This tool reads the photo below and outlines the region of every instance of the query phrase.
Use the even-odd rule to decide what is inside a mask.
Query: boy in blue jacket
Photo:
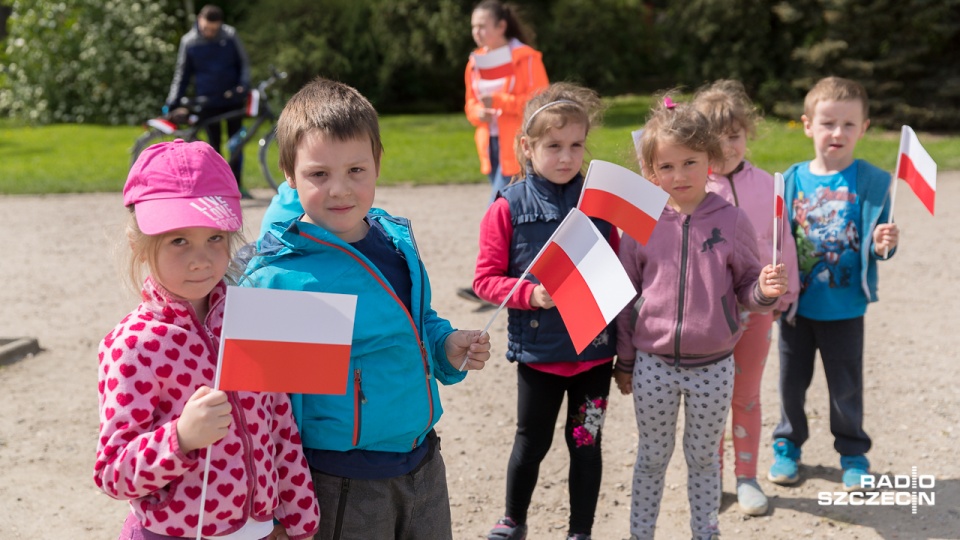
[[[850,492],[862,489],[862,476],[869,475],[869,462],[865,455],[872,445],[863,428],[863,364],[864,318],[868,303],[877,301],[878,261],[892,257],[898,242],[898,227],[889,221],[891,174],[853,156],[855,146],[869,126],[869,104],[865,89],[857,82],[836,77],[821,79],[806,95],[802,120],[805,132],[814,142],[815,159],[792,166],[785,175],[785,203],[789,224],[796,241],[802,289],[797,303],[780,325],[780,379],[781,419],[774,431],[774,462],[767,477],[774,483],[786,485],[798,482],[801,448],[809,434],[804,408],[806,392],[812,380],[816,351],[820,351],[830,398],[830,425],[843,472],[843,487]]]
[[[382,151],[376,111],[360,93],[345,84],[318,78],[305,86],[289,100],[276,124],[281,166],[290,188],[287,199],[276,198],[268,214],[284,221],[273,222],[258,242],[256,256],[249,262],[242,286],[353,294],[358,296],[350,362],[351,379],[345,395],[292,395],[292,402],[322,515],[318,538],[452,538],[445,470],[434,426],[442,414],[437,382],[455,384],[466,376],[459,368],[481,369],[489,356],[489,336],[478,331],[455,330],[430,307],[430,288],[409,221],[372,207]]]

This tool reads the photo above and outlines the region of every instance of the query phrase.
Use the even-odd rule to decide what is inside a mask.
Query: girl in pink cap
[[[141,287],[141,303],[100,342],[98,379],[100,427],[94,481],[110,497],[131,502],[131,511],[118,538],[123,540],[215,537],[230,540],[269,539],[311,539],[318,529],[319,511],[287,394],[213,390],[226,288],[241,273],[230,261],[241,240],[241,196],[229,166],[207,143],[177,141],[150,146],[139,156],[124,185],[124,204],[132,211],[126,235],[132,250],[129,272],[134,287]],[[204,461],[210,459],[205,502],[201,508]]]

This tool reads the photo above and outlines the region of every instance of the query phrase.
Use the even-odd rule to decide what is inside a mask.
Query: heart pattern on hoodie
[[[142,303],[102,339],[98,353],[100,428],[94,479],[99,488],[115,499],[130,500],[133,511],[143,526],[151,531],[171,536],[194,536],[199,523],[203,468],[207,448],[185,453],[180,450],[175,426],[186,402],[201,385],[213,388],[226,287],[222,282],[209,295],[210,310],[205,322],[198,321],[190,305],[174,297],[149,277],[144,284]],[[311,478],[286,393],[227,392],[232,408],[232,425],[225,437],[210,447],[211,464],[203,518],[202,535],[218,536],[237,531],[251,517],[259,521],[278,519],[292,539],[309,537],[318,530],[319,512],[311,481],[294,483],[291,476]],[[277,467],[281,464],[293,474],[281,479]]]

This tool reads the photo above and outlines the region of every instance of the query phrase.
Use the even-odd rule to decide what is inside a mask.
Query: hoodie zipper
[[[734,205],[739,207],[739,202],[737,193],[733,177],[744,169],[746,162],[742,160],[738,166],[732,171],[728,175],[724,175],[727,179],[730,185],[732,193],[734,200]]]
[[[728,175],[730,176],[726,176],[730,185],[732,193],[734,200],[734,205],[739,207],[738,197],[734,181],[733,180],[733,174]]]
[[[690,221],[692,216],[686,216],[682,226],[682,237],[681,260],[678,301],[677,323],[675,331],[674,360],[674,365],[679,367],[681,350],[680,343],[684,314],[685,288],[688,260],[689,228]]]

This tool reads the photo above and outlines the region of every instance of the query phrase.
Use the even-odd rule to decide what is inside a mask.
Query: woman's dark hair
[[[534,31],[522,20],[520,9],[514,4],[497,0],[484,0],[475,6],[474,11],[481,9],[490,12],[498,23],[500,20],[506,21],[507,25],[505,33],[505,37],[509,39],[514,38],[527,45],[533,46],[535,35]]]

